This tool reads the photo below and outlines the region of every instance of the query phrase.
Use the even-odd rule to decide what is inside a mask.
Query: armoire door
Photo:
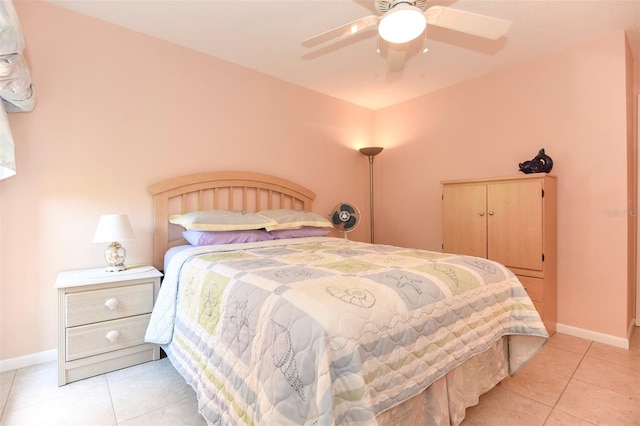
[[[543,223],[542,180],[530,181],[495,182],[487,185],[487,258],[497,261],[507,266],[532,270],[543,270]]]
[[[487,258],[487,232],[486,219],[487,193],[485,184],[465,184],[463,185],[444,185],[443,190],[443,251],[449,253],[463,254]]]

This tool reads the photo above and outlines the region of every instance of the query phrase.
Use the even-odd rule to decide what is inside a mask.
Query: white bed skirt
[[[380,426],[393,425],[450,425],[457,426],[464,420],[466,408],[473,406],[478,404],[480,396],[494,387],[509,374],[506,336],[498,341],[492,348],[471,358],[435,382],[422,392],[401,404],[381,414],[376,418]]]

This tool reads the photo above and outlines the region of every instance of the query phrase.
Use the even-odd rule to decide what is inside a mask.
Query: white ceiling
[[[441,5],[510,20],[512,24],[507,36],[494,42],[432,26],[427,27],[426,36],[412,42],[405,68],[402,72],[389,73],[384,57],[376,52],[378,42],[377,31],[373,29],[340,41],[310,49],[300,46],[302,40],[362,17],[376,13],[373,0],[48,0],[64,7],[214,56],[305,87],[375,110],[513,65],[568,48],[618,30],[627,30],[634,56],[640,61],[640,0],[435,0],[428,2],[428,6]],[[429,49],[427,53],[421,53],[424,45]]]

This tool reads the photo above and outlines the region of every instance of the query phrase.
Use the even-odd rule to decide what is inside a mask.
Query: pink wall
[[[102,266],[104,245],[91,244],[100,213],[128,213],[137,238],[127,244],[129,264],[151,262],[152,200],[146,189],[153,182],[188,173],[215,170],[249,170],[273,174],[296,181],[316,191],[315,211],[327,214],[336,203],[348,199],[362,206],[368,205],[367,160],[355,150],[372,139],[373,112],[162,41],[139,34],[39,1],[18,1],[16,5],[27,44],[26,54],[39,100],[34,112],[9,116],[16,144],[18,175],[0,182],[1,290],[1,323],[0,359],[7,359],[52,349],[57,345],[57,297],[53,285],[59,270]],[[367,239],[367,225],[353,232],[356,239]]]
[[[625,338],[628,326],[627,203],[627,92],[625,77],[625,34],[619,32],[583,45],[376,112],[375,135],[378,143],[387,148],[377,161],[379,177],[376,223],[381,225],[376,231],[377,241],[440,250],[442,234],[441,199],[440,180],[518,174],[518,162],[532,158],[542,146],[554,160],[553,173],[558,176],[558,321],[563,324]]]

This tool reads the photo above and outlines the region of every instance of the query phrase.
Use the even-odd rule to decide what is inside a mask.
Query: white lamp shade
[[[93,241],[94,243],[105,242],[110,242],[130,240],[134,239],[135,236],[127,215],[123,214],[109,214],[101,216],[99,222]]]
[[[414,6],[403,3],[396,6],[385,14],[381,19],[378,27],[379,35],[385,40],[389,42],[398,44],[410,41],[418,37],[426,29],[426,18],[422,10]]]

